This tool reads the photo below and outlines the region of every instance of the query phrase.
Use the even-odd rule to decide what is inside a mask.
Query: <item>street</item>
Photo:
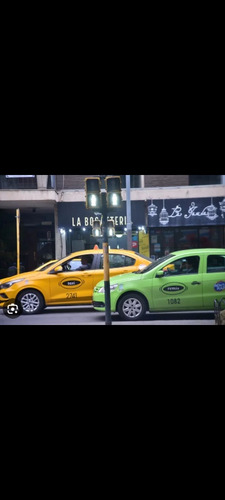
[[[18,317],[9,317],[5,316],[2,309],[0,311],[0,326],[5,325],[17,326],[24,325],[74,325],[111,326],[105,324],[105,314],[94,310],[92,306],[59,306],[57,307],[47,307],[42,314],[39,314],[31,316],[21,315]],[[124,326],[135,325],[150,326],[160,325],[164,326],[177,325],[183,326],[188,325],[198,326],[205,325],[215,325],[214,312],[200,312],[167,313],[147,313],[145,319],[141,321],[126,322],[121,320],[118,314],[114,313],[111,316],[113,326],[123,325]]]

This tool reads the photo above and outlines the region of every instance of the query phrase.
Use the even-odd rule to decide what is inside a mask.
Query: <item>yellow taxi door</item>
[[[59,303],[68,305],[70,304],[72,305],[82,303],[91,303],[92,301],[93,289],[94,285],[93,284],[94,280],[93,275],[94,271],[85,270],[87,271],[61,272],[54,274],[50,275],[50,299],[49,303],[53,304],[57,304]]]

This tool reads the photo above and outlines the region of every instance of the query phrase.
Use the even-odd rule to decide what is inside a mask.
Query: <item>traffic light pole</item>
[[[89,177],[85,178],[86,202],[86,208],[95,211],[100,209],[103,217],[103,252],[104,274],[105,305],[105,321],[106,325],[111,325],[111,311],[110,288],[109,254],[108,233],[108,220],[107,222],[108,209],[112,210],[122,205],[121,188],[121,181],[120,176],[111,176],[101,175],[97,177]]]
[[[109,248],[108,239],[107,216],[107,209],[106,196],[106,192],[102,192],[102,204],[103,226],[103,246],[104,278],[105,300],[105,324],[107,325],[111,325],[112,323],[111,316],[111,312],[110,289],[110,284],[109,261]]]
[[[132,228],[131,211],[131,207],[130,188],[130,175],[126,175],[126,203],[127,223],[127,249],[129,250],[133,250],[132,243]]]

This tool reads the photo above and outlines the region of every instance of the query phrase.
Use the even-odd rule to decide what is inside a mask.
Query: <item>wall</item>
[[[145,187],[166,187],[181,186],[185,186],[189,185],[189,175],[145,175]]]
[[[189,185],[189,175],[144,175],[144,181],[145,187],[162,187],[181,186],[185,186]],[[70,189],[84,189],[84,181],[85,177],[90,177],[95,174],[89,175],[57,175],[56,178],[57,186],[57,190]]]

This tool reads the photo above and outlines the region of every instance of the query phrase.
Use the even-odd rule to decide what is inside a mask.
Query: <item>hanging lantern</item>
[[[157,211],[158,207],[153,203],[153,200],[151,200],[151,205],[148,206],[148,215],[152,217],[157,216]]]
[[[169,215],[166,209],[165,208],[165,203],[163,200],[163,208],[160,214],[159,219],[160,224],[165,225],[167,225],[169,222]]]
[[[222,218],[224,216],[225,212],[225,197],[222,202],[219,202],[220,206],[220,209],[222,213]]]
[[[207,208],[206,206],[207,214],[207,218],[210,220],[214,220],[218,217],[217,213],[217,209],[213,204],[213,199],[211,199],[211,206],[210,204]]]

